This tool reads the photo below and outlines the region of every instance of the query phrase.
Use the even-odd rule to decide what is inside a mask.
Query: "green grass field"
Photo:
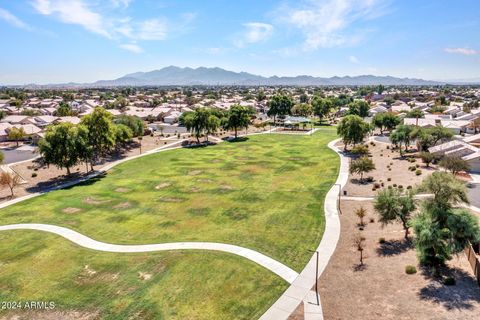
[[[184,149],[168,151],[127,162],[114,168],[106,176],[72,188],[53,192],[0,210],[0,224],[35,222],[53,224],[71,228],[97,240],[120,244],[139,244],[184,241],[206,241],[230,243],[257,250],[276,259],[298,271],[302,269],[310,255],[307,249],[314,249],[319,242],[324,229],[323,198],[337,177],[339,158],[325,145],[335,137],[334,129],[326,128],[311,136],[267,135],[252,136],[246,142],[224,143],[203,149]],[[0,233],[0,300],[32,299],[53,300],[64,310],[78,309],[99,312],[103,317],[120,318],[134,317],[157,319],[165,318],[196,319],[258,318],[288,286],[282,279],[250,261],[223,253],[203,252],[171,252],[140,254],[112,254],[95,252],[80,248],[59,237],[35,231],[11,231]],[[150,279],[140,279],[139,273],[153,275]]]

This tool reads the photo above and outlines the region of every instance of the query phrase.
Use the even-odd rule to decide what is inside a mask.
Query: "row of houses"
[[[440,145],[429,148],[429,152],[435,155],[442,156],[449,156],[458,157],[464,160],[468,163],[470,167],[470,171],[474,173],[480,173],[480,134],[476,134],[462,139],[454,140],[444,143]]]

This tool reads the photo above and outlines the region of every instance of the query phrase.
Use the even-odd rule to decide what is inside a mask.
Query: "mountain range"
[[[201,67],[195,68],[170,66],[161,69],[147,72],[139,72],[128,74],[122,77],[112,80],[101,80],[93,83],[90,85],[103,87],[108,86],[162,86],[177,85],[181,86],[202,85],[213,85],[228,86],[232,85],[247,86],[265,85],[304,86],[327,86],[360,85],[441,85],[441,82],[410,78],[399,78],[388,76],[376,76],[370,75],[335,77],[328,78],[303,75],[292,77],[277,77],[279,76],[266,77],[245,72],[235,72],[216,67],[212,68]]]
[[[116,79],[110,80],[101,80],[91,83],[69,83],[40,85],[34,84],[11,86],[9,87],[40,88],[74,88],[103,87],[136,86],[198,86],[202,85],[209,86],[325,86],[350,86],[383,85],[390,86],[395,85],[428,86],[451,84],[458,85],[480,84],[480,79],[467,79],[447,81],[437,81],[414,78],[401,78],[389,76],[379,76],[369,75],[334,77],[315,77],[306,75],[302,75],[291,77],[281,77],[275,76],[267,77],[244,72],[235,72],[216,67],[211,68],[203,67],[194,68],[186,67],[169,66],[161,69],[147,72],[139,72],[131,73]]]

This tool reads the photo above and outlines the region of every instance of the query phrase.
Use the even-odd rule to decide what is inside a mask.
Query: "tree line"
[[[134,137],[142,136],[144,132],[144,125],[142,120],[137,117],[123,115],[119,117],[115,118],[102,107],[96,107],[92,113],[83,117],[78,125],[66,122],[53,125],[47,127],[44,138],[39,141],[39,150],[46,164],[51,164],[56,166],[61,169],[66,168],[67,174],[71,173],[70,168],[82,162],[86,163],[87,169],[93,170],[94,163],[99,159],[105,156],[115,148],[120,148]]]

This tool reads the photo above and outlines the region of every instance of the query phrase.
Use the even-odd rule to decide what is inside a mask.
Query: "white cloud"
[[[358,58],[355,56],[351,55],[350,57],[349,55],[349,61],[354,64],[358,64],[359,62]]]
[[[480,54],[480,51],[468,48],[463,48],[459,47],[457,48],[445,48],[444,51],[448,53],[460,54],[465,55],[475,55]]]
[[[15,27],[26,30],[32,30],[32,28],[27,24],[14,15],[8,11],[4,9],[0,8],[0,20],[3,20],[9,24]]]
[[[325,48],[357,43],[362,37],[361,32],[353,30],[347,31],[355,21],[374,19],[384,14],[389,1],[387,0],[327,0],[323,1],[313,0],[307,0],[294,7],[284,7],[279,10],[280,20],[285,22],[293,27],[301,30],[304,35],[304,41],[303,46],[304,50],[314,50],[320,48]]]
[[[243,24],[245,30],[243,34],[239,36],[239,38],[235,40],[235,46],[242,47],[246,45],[260,42],[265,41],[271,37],[273,33],[274,27],[269,24],[257,22],[251,22]]]
[[[110,0],[112,6],[116,7],[120,7],[127,8],[133,0]]]
[[[121,44],[119,47],[128,51],[135,53],[142,53],[143,51],[143,49],[139,46],[137,44],[131,43],[129,44]]]
[[[93,11],[86,3],[81,0],[34,0],[32,4],[39,13],[45,15],[51,15],[56,17],[61,21],[65,23],[79,25],[91,32],[99,34],[108,38],[112,37],[111,33],[108,31],[103,18],[99,13]]]
[[[167,36],[167,26],[166,22],[158,19],[151,19],[140,23],[136,37],[141,40],[164,40]]]

